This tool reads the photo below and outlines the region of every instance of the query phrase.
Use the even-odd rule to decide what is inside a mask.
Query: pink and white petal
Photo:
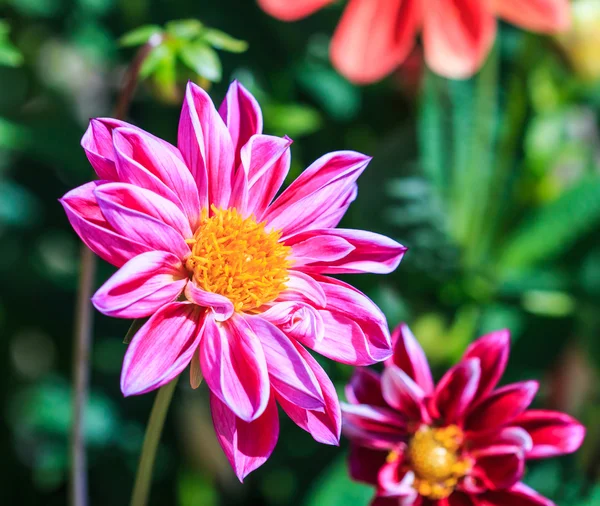
[[[106,208],[105,203],[109,202],[119,207],[134,211],[155,219],[167,225],[176,231],[184,238],[191,238],[193,235],[189,222],[186,217],[178,206],[172,202],[149,190],[131,184],[118,182],[116,183],[108,183],[96,189],[94,193],[98,201],[102,211]]]
[[[387,404],[405,416],[412,422],[423,422],[428,423],[431,421],[425,404],[425,392],[403,371],[395,366],[389,366],[383,371],[381,379],[382,395]]]
[[[219,114],[228,128],[236,155],[234,162],[234,167],[238,167],[240,163],[240,151],[253,135],[262,134],[263,126],[263,119],[261,109],[255,97],[238,81],[234,80],[230,85],[228,91],[224,100],[219,108]]]
[[[461,79],[469,77],[475,73],[482,65],[493,44],[496,33],[496,21],[488,3],[480,0],[439,0],[434,9],[429,9],[424,17],[424,23],[422,35],[426,62],[433,71],[448,78]]]
[[[407,421],[405,417],[389,408],[364,405],[355,405],[342,403],[343,429],[344,435],[352,441],[365,447],[390,450],[395,449],[407,440]]]
[[[265,463],[272,453],[276,445],[279,433],[279,422],[277,408],[273,395],[270,398],[265,410],[258,418],[251,422],[246,422],[239,418],[215,395],[211,393],[210,398],[210,404],[216,436],[238,479],[243,482],[244,478],[251,472]]]
[[[102,212],[108,222],[116,232],[137,242],[147,245],[149,249],[170,252],[182,259],[189,255],[190,249],[184,238],[191,235],[189,224],[183,215],[173,203],[147,190],[124,183],[108,183],[97,188],[94,192],[95,197]]]
[[[384,360],[392,354],[391,343],[386,321],[384,316],[376,305],[362,293],[347,284],[335,279],[319,276],[315,278],[321,285],[327,299],[326,309],[319,310],[324,324],[325,331],[323,340],[305,339],[301,342],[318,353],[339,362],[357,366],[368,365]]]
[[[317,442],[330,445],[339,445],[342,422],[341,410],[335,387],[323,369],[313,357],[299,344],[294,342],[293,344],[312,371],[317,379],[325,401],[325,409],[311,410],[304,409],[295,405],[279,394],[277,400],[284,411],[299,427],[310,433]]]
[[[260,317],[281,329],[285,335],[291,338],[299,340],[308,339],[314,339],[318,341],[323,339],[325,330],[323,321],[319,311],[315,309],[312,305],[298,301],[282,301],[277,302],[260,314]]]
[[[496,490],[509,488],[518,482],[523,477],[525,466],[525,460],[524,453],[520,447],[508,445],[497,445],[474,451],[469,454],[474,458],[474,463],[471,474],[481,480],[487,489]]]
[[[407,248],[393,240],[382,235],[364,231],[343,229],[320,229],[298,234],[288,239],[285,244],[292,246],[294,265],[297,269],[300,265],[304,271],[326,274],[365,273],[386,274],[396,270]]]
[[[288,274],[288,279],[285,290],[279,294],[277,301],[306,301],[317,308],[324,308],[327,304],[327,298],[324,290],[320,283],[311,276],[300,271],[291,269]]]
[[[394,364],[401,369],[419,385],[424,392],[428,395],[432,394],[434,390],[434,384],[426,356],[422,348],[406,324],[402,322],[394,331],[391,337],[393,345],[393,355],[386,362],[386,366]]]
[[[87,130],[81,140],[81,144],[91,165],[100,179],[112,181],[119,181],[115,165],[115,156],[112,136],[114,128],[123,127],[138,128],[125,122],[110,118],[97,118],[91,120]]]
[[[313,228],[328,228],[335,227],[351,201],[348,197],[348,190],[354,191],[355,182],[368,164],[371,158],[359,153],[348,151],[341,151],[327,154],[316,161],[299,176],[273,203],[264,214],[263,218],[274,229],[281,230],[283,239],[300,232]]]
[[[416,34],[421,24],[421,2],[417,0],[350,0],[332,40],[331,49],[331,59],[334,66],[348,79],[359,84],[368,84],[379,80],[394,70],[408,55],[414,46]]]
[[[365,404],[382,407],[390,407],[382,396],[381,377],[378,373],[367,368],[359,367],[354,370],[353,374],[345,388],[346,399],[352,404]]]
[[[208,94],[198,86],[190,82],[187,87],[179,124],[178,137],[178,147],[197,184],[202,208],[212,204],[219,208],[226,208],[230,198],[233,180],[234,160],[234,146],[229,132]]]
[[[571,24],[571,17],[569,0],[494,0],[494,10],[498,16],[511,23],[531,31],[552,33],[567,30]]]
[[[200,361],[203,375],[211,391],[233,411],[241,419],[248,422],[255,420],[264,412],[270,397],[270,384],[266,360],[262,345],[255,333],[245,320],[237,315],[223,322],[216,322],[211,315],[207,315],[203,337],[200,349]]]
[[[469,345],[464,355],[464,359],[476,358],[479,359],[481,366],[481,376],[477,393],[474,399],[479,400],[483,398],[496,387],[504,372],[508,361],[510,346],[510,335],[509,330],[505,329],[499,331],[493,332],[481,337]]]
[[[414,473],[402,468],[402,459],[396,459],[395,461],[388,463],[380,469],[378,477],[379,487],[378,494],[383,497],[392,497],[397,501],[397,506],[405,506],[412,505],[418,497],[418,493],[412,486],[415,479]]]
[[[258,0],[258,3],[264,11],[272,16],[285,21],[291,21],[303,18],[324,7],[329,4],[334,2],[336,0],[304,0],[300,2],[291,2],[288,0]]]
[[[154,251],[141,254],[131,259],[116,272],[93,296],[92,301],[97,310],[108,316],[131,319],[148,317],[154,313],[163,306],[175,300],[183,290],[188,280],[186,272],[181,262],[175,255],[165,252]]]
[[[218,294],[204,291],[200,288],[192,281],[186,285],[185,294],[186,298],[195,304],[204,307],[210,308],[215,321],[220,322],[226,321],[233,316],[235,309],[233,304],[228,298]]]
[[[248,212],[255,215],[261,221],[265,211],[281,187],[289,171],[291,159],[290,147],[292,140],[286,136],[282,138],[264,135],[255,135],[249,139],[248,143],[241,150],[241,164],[246,169],[248,176],[249,198]]]
[[[149,319],[135,335],[129,345],[125,354],[121,376],[121,392],[126,396],[142,394],[158,388],[172,380],[184,370],[190,362],[201,340],[204,311],[197,306],[183,302],[173,302],[162,307]]]
[[[449,370],[442,378],[438,384],[434,393],[433,402],[436,407],[439,414],[447,424],[457,424],[462,425],[463,418],[471,406],[479,385],[481,371],[479,358],[472,358],[463,360]]]
[[[277,392],[278,397],[282,397],[298,407],[309,410],[324,409],[326,404],[325,400],[318,381],[314,373],[292,342],[280,329],[260,316],[246,316],[245,320],[261,342],[267,363],[267,367],[272,388]]]
[[[537,493],[537,492],[522,483],[518,483],[507,490],[500,490],[487,492],[478,497],[479,503],[485,505],[490,504],[496,506],[556,506],[553,502]]]
[[[466,430],[471,431],[479,431],[492,430],[512,423],[514,419],[526,410],[533,400],[537,392],[539,384],[535,381],[526,381],[505,386],[495,391],[472,408],[467,417],[465,423]]]
[[[510,426],[512,427],[505,427],[492,434],[483,432],[483,433],[468,434],[467,444],[472,451],[487,448],[491,446],[506,445],[515,446],[521,449],[525,454],[531,450],[533,446],[533,442],[529,433],[523,427]]]
[[[373,485],[377,485],[379,471],[386,463],[389,452],[387,451],[368,448],[351,443],[349,454],[349,472],[352,479],[361,482]]]
[[[151,190],[169,200],[178,206],[188,219],[193,229],[197,227],[200,217],[200,203],[197,186],[190,171],[185,164],[177,148],[151,135],[137,129],[117,128],[113,133],[117,170],[120,180],[129,183]]]
[[[248,217],[252,214],[248,209],[249,194],[248,193],[248,177],[246,168],[242,165],[240,165],[234,174],[231,189],[231,193],[228,208],[235,208],[244,218]]]
[[[107,183],[104,181],[94,181],[76,188],[64,195],[60,201],[73,228],[88,248],[104,260],[119,268],[132,258],[142,253],[154,250],[152,246],[134,240],[115,231],[111,225],[107,222],[98,205],[94,192],[98,186]]]
[[[584,439],[586,430],[584,426],[572,417],[564,413],[542,410],[528,410],[521,414],[513,423],[526,430],[532,438],[533,446],[525,456],[530,459],[545,458],[572,453],[579,449]]]

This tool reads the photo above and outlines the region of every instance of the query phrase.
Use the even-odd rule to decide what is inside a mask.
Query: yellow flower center
[[[434,428],[423,426],[415,433],[409,442],[407,452],[408,467],[415,473],[415,480],[413,486],[419,494],[435,500],[447,497],[452,493],[459,480],[469,472],[471,466],[469,461],[460,457],[458,453],[463,439],[463,434],[460,428],[454,424],[441,428]]]
[[[203,211],[200,225],[194,235],[193,239],[188,240],[192,251],[185,264],[198,286],[206,291],[227,297],[233,304],[236,311],[251,311],[275,299],[284,288],[288,279],[289,255],[292,249],[279,242],[281,234],[279,231],[265,231],[265,222],[257,223],[254,217],[243,218],[235,209],[221,209],[211,206],[212,216],[208,214],[207,209]]]

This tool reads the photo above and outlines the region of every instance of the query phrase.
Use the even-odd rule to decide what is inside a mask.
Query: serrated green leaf
[[[144,44],[150,40],[153,35],[162,33],[163,31],[161,27],[157,25],[146,25],[133,30],[129,32],[122,36],[119,40],[119,44],[124,47],[129,47],[136,46]]]
[[[185,65],[199,75],[212,82],[217,82],[221,80],[222,74],[222,66],[218,55],[214,49],[204,43],[197,42],[188,44],[180,48],[179,53],[181,59]]]
[[[240,53],[246,51],[248,47],[248,43],[245,41],[237,39],[220,30],[212,29],[207,29],[202,38],[214,48],[236,53]]]
[[[9,43],[0,43],[0,65],[12,67],[20,66],[23,62],[23,57],[21,53],[14,47]]]
[[[164,62],[170,59],[173,60],[173,50],[165,45],[159,45],[150,52],[144,61],[140,69],[140,77],[144,79],[155,73],[158,67]]]
[[[519,269],[533,265],[538,262],[552,258],[567,250],[575,241],[600,223],[600,177],[595,176],[582,179],[577,185],[564,192],[560,198],[542,207],[532,214],[506,243],[499,261],[501,267],[506,270]]]
[[[203,24],[199,21],[195,19],[187,19],[183,20],[171,21],[165,25],[167,33],[168,33],[174,37],[180,39],[190,40],[199,36],[203,30]]]

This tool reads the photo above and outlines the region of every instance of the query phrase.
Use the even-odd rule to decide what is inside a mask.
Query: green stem
[[[156,454],[166,416],[177,383],[178,377],[172,381],[159,389],[149,419],[144,439],[130,505],[133,506],[146,506],[148,500]]]

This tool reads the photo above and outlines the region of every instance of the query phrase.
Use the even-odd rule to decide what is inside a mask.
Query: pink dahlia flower
[[[267,460],[278,438],[278,405],[320,443],[338,444],[340,429],[340,407],[332,382],[304,347],[346,364],[363,365],[383,360],[391,356],[391,341],[383,314],[365,295],[343,282],[324,276],[341,273],[388,273],[398,266],[405,248],[389,238],[368,232],[335,228],[358,192],[356,181],[371,159],[351,151],[329,153],[317,161],[275,199],[290,167],[290,139],[262,135],[262,115],[254,96],[234,81],[218,112],[204,90],[189,83],[180,119],[177,147],[120,120],[93,119],[81,143],[99,178],[67,193],[61,201],[73,228],[91,250],[120,269],[97,291],[91,302],[105,315],[123,318],[149,318],[134,337],[125,354],[120,385],[125,396],[146,393],[170,382],[191,363],[192,383],[197,387],[200,370],[211,392],[211,407],[217,436],[240,480]]]
[[[460,362],[448,371],[435,386],[424,352],[406,325],[401,325],[394,333],[395,347],[393,357],[387,361],[382,376],[366,369],[357,369],[345,392],[350,403],[343,406],[344,432],[351,440],[350,471],[353,478],[377,486],[377,492],[371,506],[549,506],[553,503],[521,483],[526,460],[550,457],[575,452],[583,441],[585,429],[579,422],[564,413],[542,410],[527,410],[539,387],[536,381],[526,381],[495,388],[507,364],[510,340],[508,331],[498,331],[482,337],[470,345]]]
[[[436,73],[452,78],[464,78],[470,76],[480,68],[491,48],[496,34],[496,16],[529,30],[540,32],[557,32],[569,27],[570,17],[568,0],[434,0],[350,0],[332,41],[331,58],[335,67],[349,79],[357,83],[370,83],[385,77],[406,59],[416,42],[417,37],[421,32],[427,65]],[[257,0],[264,10],[279,19],[292,21],[306,16],[337,0]]]

